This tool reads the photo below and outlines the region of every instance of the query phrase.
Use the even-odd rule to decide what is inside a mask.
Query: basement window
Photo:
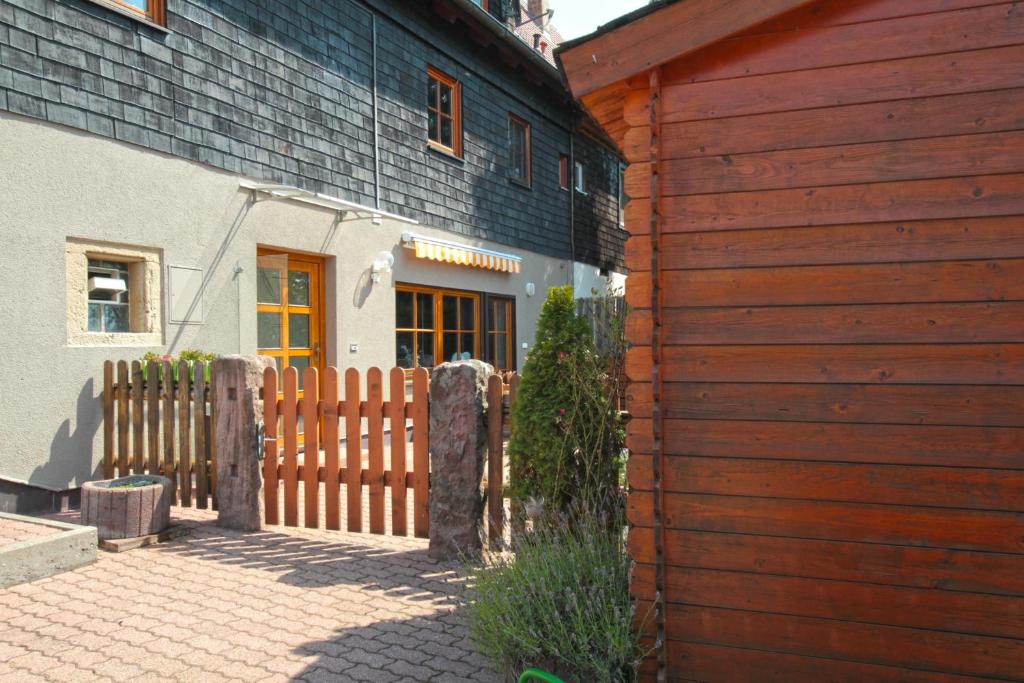
[[[89,258],[88,263],[88,331],[95,333],[130,333],[129,300],[130,277],[128,263],[98,260]]]

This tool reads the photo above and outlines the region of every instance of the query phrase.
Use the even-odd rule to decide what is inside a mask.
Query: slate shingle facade
[[[558,188],[558,155],[569,151],[572,112],[565,93],[509,66],[497,53],[465,38],[465,26],[442,19],[425,2],[339,0],[168,0],[166,33],[84,0],[0,0],[0,109],[77,128],[263,180],[284,183],[370,205],[379,191],[380,207],[465,236],[486,239],[556,257],[571,258],[570,194]],[[576,197],[576,259],[612,269],[621,264],[622,242],[618,236],[617,185],[600,182],[609,166],[617,168],[617,156],[577,133],[575,147],[594,178],[588,197]],[[429,150],[426,144],[425,75],[430,64],[461,80],[463,89],[464,159],[456,159]],[[525,190],[507,179],[507,119],[510,112],[531,122],[533,137],[533,188]],[[374,147],[373,65],[374,23],[376,31],[379,148]]]

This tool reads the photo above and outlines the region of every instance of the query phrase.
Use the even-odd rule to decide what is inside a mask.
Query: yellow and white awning
[[[516,255],[489,250],[409,233],[405,233],[402,238],[404,245],[414,250],[417,257],[431,260],[475,267],[509,273],[520,273],[522,268],[522,258]]]

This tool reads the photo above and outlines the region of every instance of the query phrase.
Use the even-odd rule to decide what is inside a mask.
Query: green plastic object
[[[542,670],[532,668],[523,672],[519,678],[517,683],[528,683],[531,681],[542,681],[546,683],[564,683],[564,681],[558,677]]]

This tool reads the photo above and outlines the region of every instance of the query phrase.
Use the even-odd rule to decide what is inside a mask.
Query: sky
[[[555,11],[552,21],[565,39],[569,40],[594,31],[598,26],[635,9],[647,4],[647,0],[549,0],[549,7]]]

